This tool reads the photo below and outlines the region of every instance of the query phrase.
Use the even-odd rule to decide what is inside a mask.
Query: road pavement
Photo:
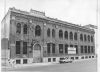
[[[35,66],[37,67],[33,66],[29,66],[24,68],[25,67],[21,68],[13,69],[6,70],[6,72],[97,72],[97,60],[95,59],[91,59],[93,60],[88,60],[71,63],[61,64],[44,65],[42,66]]]

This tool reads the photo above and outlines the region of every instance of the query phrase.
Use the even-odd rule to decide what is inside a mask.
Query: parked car
[[[67,57],[65,58],[61,58],[59,61],[59,63],[72,63],[73,61],[73,60]]]

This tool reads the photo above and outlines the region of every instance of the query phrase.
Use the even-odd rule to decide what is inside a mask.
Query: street
[[[71,63],[61,64],[56,64],[44,66],[40,66],[36,67],[29,66],[26,68],[27,67],[23,68],[15,69],[10,69],[5,72],[97,72],[97,65],[96,61],[97,63],[96,59],[92,59],[94,60],[88,60]]]

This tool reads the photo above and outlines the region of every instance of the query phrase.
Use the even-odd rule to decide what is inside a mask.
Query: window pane
[[[93,42],[93,36],[91,36],[91,42]]]
[[[48,58],[48,62],[51,62],[51,58]]]
[[[73,34],[74,33],[70,32],[70,40],[73,40]]]
[[[16,33],[21,33],[21,24],[19,23],[17,23],[16,29]]]
[[[90,36],[88,34],[88,42],[90,42]]]
[[[90,46],[88,46],[88,53],[90,53]]]
[[[59,30],[59,38],[63,38],[63,31],[61,30]]]
[[[82,45],[81,48],[81,53],[84,53],[84,50]]]
[[[80,34],[80,40],[83,41],[83,34]]]
[[[56,30],[52,29],[52,37],[55,37],[55,31]]]
[[[68,53],[68,45],[66,43],[65,48],[65,53]]]
[[[59,44],[59,53],[63,53],[63,44]]]
[[[87,53],[87,46],[83,47],[85,48],[85,53]]]
[[[23,59],[23,64],[27,64],[27,59]]]
[[[77,40],[77,33],[75,33],[74,36],[74,40]]]
[[[47,36],[50,37],[50,29],[48,28],[47,32]]]
[[[65,31],[65,39],[68,39],[68,33],[69,32]]]
[[[86,35],[84,35],[84,41],[87,41]]]
[[[16,54],[20,54],[20,41],[16,41]]]
[[[91,46],[91,53],[94,53],[94,48],[95,47]]]
[[[27,34],[27,25],[25,24],[23,29],[23,33],[26,34]]]
[[[40,36],[41,34],[41,28],[38,24],[35,28],[35,36]]]
[[[55,44],[52,44],[52,53],[55,53]]]
[[[20,64],[20,60],[16,60],[16,64]]]
[[[47,43],[47,53],[50,53],[50,43]]]
[[[23,42],[23,54],[27,54],[27,42]]]

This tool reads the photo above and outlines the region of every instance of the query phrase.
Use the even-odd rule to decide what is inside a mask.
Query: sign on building
[[[68,54],[76,54],[76,48],[74,47],[68,47]]]

